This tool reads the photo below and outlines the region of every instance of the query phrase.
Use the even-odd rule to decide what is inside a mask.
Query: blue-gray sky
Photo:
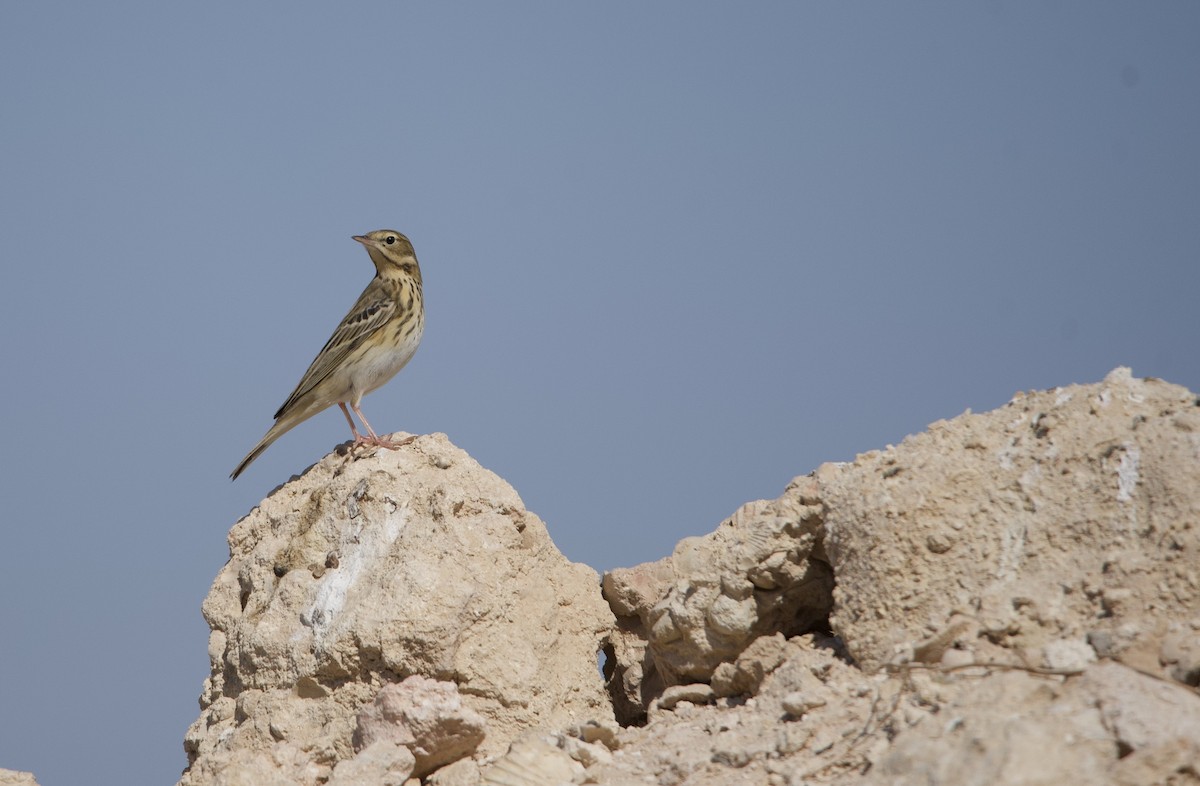
[[[336,407],[285,435],[233,485],[226,475],[255,441],[374,270],[351,235],[389,226],[411,236],[424,269],[428,315],[425,341],[411,366],[363,405],[378,430],[440,431],[513,484],[569,557],[601,570],[663,557],[682,536],[707,532],[745,500],[776,497],[791,477],[899,440],[938,419],[1001,406],[1015,391],[1097,380],[1118,364],[1200,390],[1200,45],[1200,4],[1084,2],[887,3],[326,4],[6,3],[0,8],[0,219],[2,247],[4,565],[0,575],[0,767],[34,770],[43,785],[172,783],[185,763],[181,742],[208,667],[200,603],[226,556],[226,530],[266,493],[349,436]]]

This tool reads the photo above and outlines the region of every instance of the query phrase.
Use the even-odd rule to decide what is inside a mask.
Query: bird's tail
[[[246,468],[280,437],[304,420],[311,416],[312,412],[289,412],[275,422],[258,443],[245,457],[233,471],[230,475],[231,480],[235,480]],[[295,417],[298,413],[302,417]]]
[[[233,471],[230,475],[231,480],[236,480],[241,473],[272,444],[272,443],[279,435],[272,436],[270,431],[246,456]]]

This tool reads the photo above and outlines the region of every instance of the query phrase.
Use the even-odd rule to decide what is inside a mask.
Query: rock
[[[584,768],[564,751],[538,734],[529,734],[514,742],[507,753],[482,770],[482,783],[488,786],[560,786],[564,784],[581,783],[584,777]]]
[[[1093,648],[1083,639],[1059,639],[1048,642],[1043,648],[1043,665],[1050,669],[1065,671],[1081,671],[1089,664],[1096,661],[1096,654]]]
[[[945,786],[968,783],[990,783],[998,786],[1065,783],[1106,783],[1107,772],[1115,760],[1113,745],[1095,708],[1086,706],[1079,695],[1067,695],[1052,681],[1018,672],[1006,672],[963,685],[956,698],[911,728],[901,732],[888,751],[861,782],[866,786],[877,784]]]
[[[792,635],[808,630],[828,616],[832,603],[832,575],[821,548],[822,520],[813,479],[800,477],[776,500],[747,503],[708,536],[687,538],[678,544],[670,560],[610,571],[604,578],[605,596],[625,628],[643,639],[663,686],[709,681],[720,664],[731,662],[756,638],[776,632]],[[621,667],[645,672],[636,647],[627,641],[616,655]],[[633,706],[645,701],[633,685],[623,687]]]
[[[753,695],[757,692],[766,675],[775,670],[785,659],[787,651],[787,643],[782,634],[778,633],[773,636],[764,636],[751,643],[737,658],[733,663],[721,663],[714,672],[712,679],[712,688],[717,696]]]
[[[481,755],[497,755],[528,729],[559,728],[592,720],[613,723],[612,707],[596,668],[596,654],[614,623],[592,569],[568,562],[553,545],[542,522],[526,510],[513,489],[439,434],[421,437],[401,450],[379,450],[362,457],[332,454],[274,492],[230,530],[230,559],[215,581],[202,609],[213,631],[209,646],[212,669],[201,698],[201,714],[184,739],[190,765],[180,782],[184,786],[228,781],[240,767],[252,768],[260,782],[315,783],[356,754],[352,742],[359,710],[371,704],[385,687],[417,674],[459,687],[463,709],[487,720],[489,731],[479,747]],[[305,767],[293,767],[291,758],[303,758]]]
[[[783,696],[781,704],[786,713],[794,718],[800,718],[810,711],[823,706],[827,703],[825,699],[802,691],[794,691]]]
[[[853,657],[870,671],[944,628],[955,614],[977,621],[981,637],[967,643],[983,656],[1036,662],[1051,642],[1061,639],[1104,640],[1115,657],[1153,633],[1148,616],[1188,620],[1200,606],[1200,585],[1195,568],[1200,529],[1188,523],[1200,520],[1200,413],[1194,393],[1162,381],[1132,378],[1128,369],[1116,369],[1101,383],[1019,395],[999,410],[940,422],[898,446],[860,456],[852,464],[828,472],[819,484],[826,530],[825,549],[837,574],[836,605],[831,620]],[[928,547],[932,536],[954,544],[946,549]]]
[[[568,730],[569,734],[585,742],[594,744],[599,743],[611,750],[617,750],[620,746],[619,738],[620,728],[616,723],[602,723],[594,721],[576,726]]]
[[[604,596],[615,614],[622,617],[637,616],[640,609],[649,608],[665,595],[674,578],[670,556],[654,562],[641,564],[632,568],[621,568],[608,572],[603,576],[602,585]]]
[[[481,716],[463,705],[458,689],[453,683],[442,682],[419,676],[412,676],[400,683],[387,685],[382,688],[373,702],[359,711],[352,741],[356,752],[382,741],[407,746],[415,757],[415,766],[409,769],[417,777],[422,777],[442,766],[470,754],[484,738],[486,724]]]
[[[409,748],[404,745],[389,741],[381,740],[372,743],[361,750],[352,758],[339,761],[334,768],[327,786],[359,786],[363,784],[371,784],[379,786],[403,786],[413,772],[417,761]]]
[[[612,700],[615,718],[623,725],[639,724],[645,721],[649,708],[657,696],[661,695],[665,685],[650,652],[644,627],[637,617],[621,617],[608,637],[603,648],[603,670]]]
[[[38,786],[33,774],[29,772],[11,770],[0,768],[0,786]]]
[[[316,761],[310,754],[298,745],[288,742],[281,742],[269,747],[233,747],[223,750],[220,756],[203,762],[203,769],[193,770],[192,778],[203,777],[194,781],[219,786],[287,786],[291,784],[323,784],[331,775],[332,767],[328,764]]]
[[[1200,698],[1182,687],[1154,680],[1113,662],[1090,667],[1082,677],[1062,683],[1018,672],[995,673],[986,679],[964,684],[957,697],[924,721],[903,732],[864,780],[865,785],[994,783],[999,784],[1110,783],[1113,766],[1131,753],[1186,749],[1200,739]],[[1178,761],[1168,757],[1161,772],[1175,772]],[[1143,783],[1167,782],[1153,777]]]
[[[1166,666],[1171,677],[1184,684],[1194,687],[1200,687],[1200,620],[1194,620],[1186,626],[1178,625],[1164,637],[1160,651],[1160,662]]]
[[[625,670],[624,693],[646,695],[632,675],[660,671],[669,686],[693,677],[712,683],[717,705],[651,715],[645,729],[624,729],[612,762],[588,767],[589,781],[630,784],[640,777],[699,786],[733,783],[1142,783],[1195,782],[1198,695],[1098,657],[1111,657],[1190,685],[1195,678],[1200,584],[1195,570],[1200,514],[1200,409],[1196,395],[1158,380],[1137,380],[1120,368],[1101,383],[1019,396],[1000,410],[939,423],[895,448],[862,456],[851,464],[828,464],[792,484],[775,506],[804,505],[803,521],[823,524],[807,559],[831,561],[837,582],[830,620],[839,638],[789,637],[787,618],[765,623],[731,584],[740,573],[728,567],[746,552],[728,532],[762,517],[765,503],[753,503],[711,535],[682,542],[671,559],[606,575],[606,596],[629,638],[613,651],[648,659]],[[1020,671],[1026,665],[1079,676],[1047,676]],[[773,585],[758,572],[753,594]],[[730,631],[751,634],[731,647]],[[1009,664],[1014,670],[979,667],[990,663]]]
[[[610,762],[612,758],[611,751],[603,744],[589,743],[568,734],[559,733],[555,735],[557,746],[571,758],[586,768]]]
[[[1116,663],[1102,663],[1088,669],[1082,678],[1070,684],[1097,707],[1103,724],[1123,754],[1151,749],[1170,744],[1179,739],[1200,742],[1200,695],[1179,685],[1153,679]]]
[[[439,769],[426,779],[427,786],[478,786],[481,781],[480,769],[477,763],[471,759],[461,759]]]
[[[748,503],[706,537],[685,539],[669,558],[606,574],[601,601],[591,572],[565,562],[510,489],[436,434],[400,451],[354,462],[331,457],[275,493],[231,532],[231,558],[204,607],[214,628],[209,647],[214,669],[186,743],[192,763],[184,784],[418,783],[404,756],[412,748],[430,755],[422,781],[433,786],[577,784],[724,786],[728,784],[1132,784],[1200,782],[1200,677],[1200,570],[1200,404],[1189,391],[1118,369],[1101,383],[1028,394],[993,412],[940,422],[902,444],[797,478],[776,501]],[[618,719],[616,723],[595,674],[597,648]]]
[[[1145,786],[1149,784],[1200,784],[1200,741],[1178,738],[1166,744],[1137,751],[1120,759],[1113,769],[1113,782],[1117,786]]]
[[[665,710],[671,710],[681,702],[687,702],[693,704],[708,704],[716,697],[711,686],[704,684],[691,684],[668,687],[656,703],[659,708]]]
[[[813,635],[789,639],[778,654],[783,659],[766,673],[756,695],[743,701],[720,701],[714,706],[676,705],[676,712],[651,713],[651,721],[644,727],[624,728],[611,761],[588,766],[587,781],[604,784],[630,784],[651,781],[706,786],[720,786],[731,783],[769,783],[773,777],[788,779],[803,767],[820,766],[826,762],[836,768],[843,759],[846,746],[828,746],[824,754],[812,753],[814,733],[826,733],[831,741],[850,740],[869,723],[874,694],[850,695],[861,680],[861,673],[837,658],[832,648],[813,646]],[[814,698],[812,708],[802,721],[787,722],[784,698],[801,689]],[[854,764],[861,766],[862,758],[854,758]],[[854,729],[849,738],[842,733]]]

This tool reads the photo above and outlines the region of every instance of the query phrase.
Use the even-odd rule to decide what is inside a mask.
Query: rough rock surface
[[[625,721],[649,713],[646,726],[622,730],[611,762],[588,770],[589,781],[632,784],[648,773],[662,784],[790,783],[1199,783],[1200,674],[1200,401],[1186,389],[1117,369],[1101,383],[1019,395],[997,411],[941,422],[895,446],[797,478],[777,501],[750,503],[700,543],[701,559],[678,558],[698,547],[685,540],[670,558],[605,575],[604,591],[620,623],[610,642],[615,706]],[[775,586],[796,587],[795,580],[829,567],[837,585],[825,608],[833,639],[821,631],[819,592],[808,592],[793,618],[774,616],[773,585],[755,582],[766,566],[788,566]],[[728,587],[743,587],[746,580],[755,586],[731,615]]]
[[[597,653],[612,621],[591,568],[568,562],[553,545],[542,522],[526,510],[514,490],[439,434],[422,436],[403,449],[362,456],[332,454],[274,492],[230,530],[230,560],[215,581],[202,609],[212,629],[209,646],[212,669],[201,697],[202,712],[184,739],[190,764],[180,784],[258,782],[318,783],[327,779],[336,764],[356,757],[352,739],[360,710],[375,701],[382,688],[416,674],[456,685],[466,709],[486,720],[488,732],[480,745],[481,755],[500,753],[525,731],[613,717],[596,664]],[[394,773],[401,764],[396,756],[375,748],[370,758]],[[424,754],[415,742],[418,767]]]
[[[340,760],[334,767],[331,778],[327,782],[329,786],[360,786],[365,783],[374,786],[401,786],[413,775],[416,768],[416,759],[412,751],[403,744],[387,741],[377,741],[358,751],[353,758]]]
[[[939,422],[894,448],[865,455],[844,471],[819,473],[827,534],[825,545],[837,575],[836,607],[831,621],[855,659],[868,670],[900,657],[935,662],[950,648],[965,648],[971,655],[1053,667],[1082,665],[1095,657],[1145,652],[1140,666],[1156,669],[1166,635],[1186,630],[1200,612],[1200,414],[1194,393],[1158,380],[1136,379],[1120,368],[1098,385],[1069,387],[1017,397],[997,411]]]
[[[0,786],[37,786],[37,783],[32,773],[5,769],[0,768]]]
[[[356,729],[352,738],[355,750],[360,752],[381,741],[407,746],[415,757],[414,774],[423,776],[474,751],[485,737],[486,723],[482,717],[464,705],[455,684],[413,675],[400,683],[383,686],[374,701],[359,711]]]
[[[732,661],[759,636],[775,632],[802,633],[827,620],[832,605],[833,575],[823,551],[821,510],[813,481],[805,477],[792,483],[778,500],[746,503],[710,535],[682,539],[670,558],[628,569],[611,570],[603,579],[604,593],[622,626],[612,638],[613,656],[620,665],[617,710],[623,719],[638,720],[646,711],[645,679],[655,679],[655,689],[690,682],[709,682],[720,665]]]
[[[941,422],[895,446],[795,479],[777,500],[746,504],[708,536],[686,539],[666,559],[608,573],[603,582],[607,619],[587,570],[564,562],[544,538],[524,549],[497,534],[472,538],[443,524],[461,497],[473,498],[479,510],[466,532],[503,520],[537,522],[514,500],[446,485],[432,494],[434,470],[411,468],[420,452],[434,468],[452,450],[441,436],[421,438],[412,451],[350,464],[355,480],[338,485],[343,458],[326,458],[306,493],[323,517],[346,518],[359,479],[390,473],[403,482],[371,484],[355,504],[378,528],[423,500],[444,513],[407,521],[466,563],[477,553],[510,555],[503,577],[479,583],[473,608],[494,609],[506,597],[505,618],[541,618],[563,660],[545,676],[532,671],[502,684],[507,705],[483,690],[504,677],[497,657],[521,649],[503,625],[476,630],[469,671],[439,646],[450,627],[428,632],[426,605],[397,601],[366,616],[348,599],[325,625],[339,646],[314,647],[312,599],[290,606],[291,626],[268,611],[316,581],[329,532],[355,532],[336,547],[343,560],[359,548],[394,572],[424,571],[424,579],[371,592],[408,594],[462,578],[437,562],[448,552],[426,549],[420,558],[371,545],[381,536],[347,521],[337,530],[289,495],[267,518],[253,513],[230,534],[236,568],[226,580],[256,619],[239,629],[238,614],[205,607],[214,625],[214,672],[187,744],[197,760],[185,783],[313,783],[334,774],[331,783],[400,782],[411,745],[404,734],[350,750],[354,712],[373,703],[382,688],[415,673],[456,684],[466,703],[488,721],[484,743],[422,779],[433,786],[529,786],[570,783],[724,786],[728,784],[1196,784],[1200,781],[1200,401],[1185,389],[1118,369],[1100,383],[1020,395],[993,412]],[[616,721],[596,691],[594,649],[602,640]],[[562,598],[571,582],[550,575],[582,574],[579,594],[555,612],[541,597],[547,584]],[[292,588],[273,569],[288,554],[313,568]],[[534,552],[556,567],[513,568]],[[542,699],[549,693],[573,704],[569,712]],[[455,647],[476,620],[466,614]],[[275,550],[240,545],[259,540],[275,543]],[[577,675],[579,693],[570,693],[567,674]]]

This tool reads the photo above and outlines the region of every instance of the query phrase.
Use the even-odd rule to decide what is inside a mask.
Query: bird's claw
[[[394,450],[409,444],[415,440],[417,436],[410,436],[398,441],[394,441],[373,435],[369,436],[365,436],[359,435],[355,440],[355,446],[366,446],[379,447]]]

